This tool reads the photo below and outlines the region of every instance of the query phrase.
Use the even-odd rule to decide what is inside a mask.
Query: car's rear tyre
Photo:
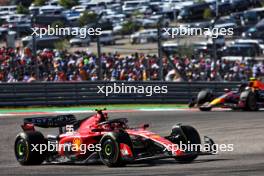
[[[181,129],[185,136],[185,140],[181,143],[188,145],[194,144],[198,144],[197,147],[193,148],[196,150],[194,151],[184,151],[189,155],[177,157],[176,160],[181,163],[189,163],[191,162],[198,157],[198,153],[200,152],[200,147],[201,141],[200,136],[198,132],[194,127],[190,126],[180,126]],[[172,133],[173,135],[173,131],[172,129]]]
[[[109,167],[119,167],[124,166],[126,165],[126,161],[121,157],[120,148],[120,143],[126,144],[130,147],[132,147],[132,144],[129,136],[126,132],[122,131],[123,132],[114,132],[108,133],[103,136],[100,141],[101,146],[101,150],[99,151],[99,155],[101,160],[103,164],[107,165]]]
[[[38,165],[42,163],[45,159],[45,152],[41,153],[39,152],[41,151],[36,151],[36,149],[40,150],[39,146],[42,144],[46,144],[44,136],[39,132],[35,131],[31,131],[33,132],[22,132],[17,135],[15,142],[14,149],[16,158],[18,162],[22,165]],[[34,148],[34,146],[37,146],[38,144],[38,147]]]
[[[240,97],[240,101],[244,101],[245,105],[244,110],[249,111],[257,111],[258,109],[257,103],[257,99],[255,93],[251,91],[245,91],[241,93]]]

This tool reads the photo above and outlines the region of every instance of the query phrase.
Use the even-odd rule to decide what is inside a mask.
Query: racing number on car
[[[66,125],[66,134],[69,133],[67,134],[72,133],[74,132],[74,130],[73,125]]]

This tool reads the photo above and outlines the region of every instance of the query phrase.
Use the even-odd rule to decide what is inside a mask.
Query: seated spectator
[[[3,47],[4,48],[0,48],[0,82],[16,82],[21,81],[25,82],[46,81],[57,81],[61,82],[70,81],[93,81],[98,80],[98,59],[95,54],[89,52],[77,51],[73,53],[70,53],[66,51],[60,52],[60,51],[44,49],[37,52],[37,58],[33,58],[29,48],[24,48],[23,53],[21,48],[12,49]],[[245,81],[252,77],[264,76],[264,62],[235,61],[219,60],[215,62],[211,59],[188,57],[171,56],[171,59],[174,66],[170,65],[168,58],[164,57],[162,61],[163,65],[163,80],[170,81],[181,81],[183,77],[189,81]],[[159,59],[157,55],[149,55],[137,53],[133,53],[127,56],[122,56],[118,53],[103,53],[101,58],[103,80],[110,81],[122,80],[131,81],[144,81],[159,80]],[[38,67],[38,76],[35,72]],[[177,68],[178,72],[174,69]]]
[[[29,83],[36,82],[37,81],[37,77],[35,73],[34,72],[30,75],[32,76],[26,81]]]

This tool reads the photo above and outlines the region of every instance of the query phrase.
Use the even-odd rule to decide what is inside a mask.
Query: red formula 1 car
[[[208,89],[200,91],[197,96],[198,97],[193,98],[191,102],[189,103],[189,107],[194,107],[194,106],[198,107],[202,111],[210,111],[212,108],[217,107],[236,109],[240,109],[250,111],[255,111],[259,109],[264,107],[264,83],[261,81],[257,79],[253,78],[251,78],[250,82],[246,84],[241,84],[238,89],[239,90],[233,91],[232,91],[228,89],[225,90],[226,93],[218,97],[215,97],[213,91]]]
[[[184,144],[196,144],[201,145],[201,140],[198,131],[190,126],[177,125],[173,127],[170,136],[162,137],[152,132],[146,130],[148,123],[136,128],[129,128],[127,124],[127,118],[122,118],[109,120],[106,113],[101,110],[97,110],[97,114],[78,121],[73,115],[63,115],[51,117],[47,117],[25,118],[22,127],[23,131],[17,135],[14,148],[17,161],[22,165],[33,165],[40,164],[44,162],[49,163],[87,163],[95,161],[100,161],[104,164],[110,167],[119,166],[123,166],[128,163],[145,160],[169,158],[173,158],[180,162],[191,162],[199,155],[211,155],[213,150],[203,151],[198,147],[198,151],[182,150],[177,145]],[[41,132],[35,130],[35,127],[50,128],[59,127],[59,135],[48,135],[45,138]],[[205,143],[213,147],[213,140],[205,136]]]

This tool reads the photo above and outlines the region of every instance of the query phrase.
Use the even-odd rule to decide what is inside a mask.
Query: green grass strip
[[[123,104],[119,105],[115,104],[117,105],[97,105],[81,106],[61,107],[34,107],[14,108],[4,108],[0,109],[0,113],[10,113],[29,112],[45,112],[64,111],[79,111],[94,110],[100,108],[107,108],[107,110],[130,110],[149,109],[168,109],[187,108],[187,105],[177,104]]]

